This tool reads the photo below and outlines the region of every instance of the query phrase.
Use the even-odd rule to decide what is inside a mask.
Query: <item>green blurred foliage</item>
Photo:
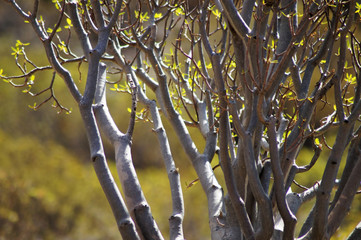
[[[39,141],[33,137],[26,136],[15,138],[10,135],[0,131],[0,144],[2,153],[0,157],[0,239],[69,239],[69,236],[73,239],[118,239],[117,229],[106,200],[91,166],[82,164],[72,155],[56,143],[51,141]]]
[[[33,136],[13,137],[0,130],[0,144],[2,152],[0,156],[0,239],[119,239],[119,235],[110,209],[93,170],[91,165],[83,163],[64,148],[52,140],[46,141],[39,141]],[[162,168],[154,168],[139,169],[138,175],[146,197],[150,204],[155,218],[166,238],[168,234],[168,220],[172,212],[171,205],[170,191],[166,171]],[[207,221],[203,214],[208,211],[206,199],[202,192],[200,184],[195,184],[187,189],[187,185],[196,178],[195,173],[186,169],[179,169],[183,180],[186,179],[183,185],[186,213],[184,226],[187,239],[208,239],[209,233]],[[116,177],[115,163],[110,163],[111,170]]]

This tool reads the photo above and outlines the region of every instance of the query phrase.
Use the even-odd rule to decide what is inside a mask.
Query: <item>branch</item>
[[[209,129],[207,130],[206,137],[206,144],[204,149],[204,153],[208,158],[210,161],[212,160],[217,148],[217,134],[215,130],[214,122],[213,105],[212,107],[211,97],[209,91],[206,91],[206,103],[208,111],[208,116],[207,118],[202,116],[203,112],[205,114],[206,110],[202,111],[202,109],[199,109],[200,115],[199,119],[200,125],[201,125],[204,120],[203,119],[205,119],[205,121],[208,121],[208,123],[203,125],[207,125]]]
[[[281,54],[286,50],[292,39],[292,35],[294,34],[294,30],[297,29],[297,1],[291,0],[281,0],[280,3],[281,3],[279,23],[278,29],[279,37],[277,44],[276,52],[276,56]]]
[[[305,13],[304,13],[302,18],[295,33],[290,41],[286,49],[282,54],[283,55],[279,62],[278,66],[272,74],[268,77],[266,86],[265,87],[266,97],[269,98],[275,91],[283,79],[282,75],[283,76],[286,71],[297,48],[297,43],[299,43],[304,36],[309,24],[312,19],[310,16],[314,16],[317,12],[319,6],[321,6],[320,1],[315,1],[311,3],[311,4]]]
[[[282,171],[278,152],[278,145],[275,126],[276,118],[271,117],[269,121],[268,130],[267,132],[269,140],[270,150],[271,164],[273,173],[274,181],[275,192],[277,203],[277,205],[284,222],[284,234],[283,239],[293,239],[294,230],[296,225],[297,219],[294,215],[290,209],[286,200],[286,195],[284,183],[284,175]]]
[[[345,186],[333,210],[329,214],[328,216],[327,235],[331,236],[335,233],[337,229],[341,224],[344,218],[350,210],[352,202],[360,184],[361,177],[360,173],[361,169],[361,156],[359,153],[358,157],[357,162],[351,173]]]
[[[48,40],[52,41],[52,40],[56,33],[58,29],[59,28],[64,15],[65,7],[65,5],[66,1],[64,1],[62,6],[59,18],[54,28],[48,38]]]
[[[328,232],[332,235],[338,224],[336,223],[334,218],[336,217],[341,224],[341,220],[349,210],[352,201],[360,183],[359,175],[355,174],[360,167],[361,157],[361,128],[359,128],[356,134],[357,138],[353,139],[349,148],[348,154],[345,167],[336,193],[335,194],[332,204],[330,208]],[[336,206],[340,209],[335,210]],[[333,214],[333,218],[332,219],[331,214]]]
[[[113,144],[115,150],[117,171],[123,188],[126,202],[131,215],[135,220],[140,230],[143,237],[148,238],[152,235],[152,239],[163,239],[163,238],[151,213],[150,208],[144,196],[135,170],[132,162],[131,147],[131,143],[128,136],[120,132],[112,119],[106,104],[105,92],[106,72],[106,65],[100,62],[99,70],[97,90],[95,94],[96,98],[95,97],[96,104],[94,108],[97,118],[99,124],[105,133],[107,137],[109,137]],[[80,107],[84,108],[88,105],[83,105]]]
[[[122,235],[126,239],[140,239],[135,229],[135,226],[122,199],[121,195],[109,169],[105,157],[102,142],[92,107],[88,105],[80,104],[79,106],[87,134],[88,139],[91,153],[91,157],[95,171],[98,177],[100,183],[112,209],[118,225],[118,227]],[[99,78],[105,80],[105,71],[106,67],[104,63],[100,68]],[[96,100],[99,100],[103,98],[99,95],[96,96],[100,98]],[[100,90],[99,93],[104,93],[104,91]]]
[[[96,0],[91,0],[91,3],[92,7],[96,22],[97,26],[98,29],[100,30],[104,28],[105,26],[104,18],[103,15],[101,7],[100,2]]]
[[[132,27],[133,34],[138,45],[145,53],[152,67],[159,85],[158,86],[155,91],[156,96],[164,113],[171,124],[188,157],[190,159],[202,185],[202,187],[207,196],[208,204],[209,223],[211,230],[212,238],[217,238],[221,236],[225,233],[225,227],[220,228],[219,221],[223,221],[222,213],[223,203],[223,194],[222,189],[217,180],[212,169],[209,158],[211,155],[200,154],[190,135],[180,114],[175,111],[172,101],[170,97],[170,92],[168,87],[167,78],[165,74],[164,69],[158,59],[159,58],[154,50],[144,46],[137,37],[133,28]]]
[[[241,228],[247,239],[254,237],[254,231],[247,214],[243,200],[241,199],[237,190],[236,185],[234,180],[234,176],[229,155],[228,140],[229,128],[229,124],[227,97],[221,71],[220,58],[220,54],[214,54],[211,59],[212,64],[213,68],[215,81],[218,91],[220,104],[219,109],[220,113],[219,126],[220,162],[222,167],[226,184],[232,205],[236,212],[236,215]]]
[[[247,37],[250,34],[251,30],[244,20],[243,18],[238,12],[235,6],[234,5],[233,1],[229,0],[221,0],[225,15],[228,21],[233,28],[237,34],[239,38],[243,39]]]
[[[183,231],[182,226],[184,214],[184,206],[179,174],[174,162],[166,133],[162,124],[158,109],[155,102],[148,99],[140,87],[136,77],[135,76],[134,71],[130,66],[126,64],[120,53],[120,49],[117,49],[114,42],[110,45],[112,54],[114,54],[117,64],[122,67],[127,76],[129,82],[129,79],[137,89],[137,93],[139,100],[149,108],[151,112],[155,132],[156,132],[160,146],[161,153],[167,170],[171,189],[173,208],[173,213],[169,220],[170,222],[170,233],[171,239],[183,239]],[[158,84],[151,79],[149,75],[147,75],[144,69],[138,68],[135,72],[143,81],[151,84],[149,85],[154,87],[154,91],[158,88]],[[117,167],[119,174],[121,170],[121,166]],[[105,85],[105,77],[103,81]],[[117,128],[116,132],[120,132]],[[111,134],[113,130],[109,132]],[[121,140],[121,137],[117,138]]]
[[[76,2],[71,1],[71,2],[67,3],[69,4],[70,13],[70,17],[76,33],[81,44],[84,54],[89,61],[89,55],[92,48],[88,35],[83,27],[83,26],[80,20],[79,15],[78,8]]]
[[[156,74],[158,81],[159,86],[156,91],[158,91],[159,96],[162,100],[164,104],[166,114],[169,120],[172,124],[189,158],[194,160],[198,157],[199,153],[186,127],[182,118],[179,113],[175,111],[172,101],[169,95],[170,91],[167,84],[167,78],[165,74],[161,65],[153,52],[147,51],[147,55]]]
[[[329,206],[329,200],[331,193],[332,189],[334,185],[342,154],[346,146],[350,134],[352,130],[352,124],[342,124],[339,128],[336,139],[326,165],[322,179],[320,187],[317,194],[315,209],[315,220],[313,226],[311,238],[313,239],[317,239],[322,237],[326,234],[327,218]]]
[[[127,78],[128,84],[129,84],[132,91],[132,104],[130,120],[128,127],[128,129],[126,135],[131,139],[132,137],[135,124],[136,116],[137,101],[137,97],[138,87],[133,80],[131,74],[127,74]]]
[[[103,131],[103,132],[107,138],[114,145],[115,141],[116,141],[124,135],[118,128],[111,115],[109,111],[106,99],[106,65],[102,62],[99,67],[99,78],[95,95],[94,102],[94,110],[96,114],[98,124],[99,124]]]
[[[206,30],[206,16],[207,12],[206,10],[208,6],[210,0],[206,0],[203,5],[199,22],[199,26],[202,42],[204,47],[206,51],[209,56],[212,55],[213,51],[211,46],[209,40]]]
[[[121,9],[123,2],[122,0],[118,0],[116,4],[115,9],[111,18],[107,26],[107,27],[109,30],[114,27],[118,19]]]
[[[255,5],[256,0],[245,0],[243,3],[241,13],[241,15],[244,20],[245,24],[249,26],[251,22],[253,11],[253,9]]]
[[[336,140],[327,163],[322,180],[320,188],[320,192],[317,197],[316,202],[316,211],[315,220],[311,236],[316,238],[323,237],[324,235],[329,233],[326,228],[327,224],[328,204],[333,185],[336,178],[337,173],[343,152],[345,148],[348,143],[351,132],[352,134],[353,124],[356,118],[351,118],[351,115],[360,110],[361,109],[354,108],[351,114],[347,121],[342,121],[344,120],[344,116],[342,103],[340,103],[340,83],[339,83],[343,73],[343,69],[345,65],[345,53],[342,53],[342,49],[346,49],[346,30],[341,32],[340,54],[340,58],[338,64],[336,75],[337,76],[336,81],[338,81],[338,85],[335,86],[335,92],[337,111],[338,116],[342,122],[337,135]]]
[[[98,33],[98,29],[95,24],[90,15],[87,5],[87,0],[81,0],[82,5],[84,13],[89,24],[90,24],[91,28],[94,31],[92,32]]]
[[[178,169],[176,167],[172,155],[167,135],[165,130],[163,126],[159,111],[155,102],[148,99],[142,91],[139,91],[139,97],[140,101],[147,106],[150,110],[152,117],[155,134],[156,133],[160,147],[160,151],[162,155],[165,166],[167,170],[170,186],[172,198],[173,210],[171,217],[169,218],[170,230],[170,239],[180,239],[178,240],[184,239],[183,234],[183,226],[182,226],[184,214],[184,209],[183,196]]]
[[[317,161],[322,151],[322,147],[320,146],[316,146],[318,145],[313,144],[314,154],[309,164],[308,164],[304,166],[298,167],[297,172],[298,173],[306,172],[307,171],[311,169]]]

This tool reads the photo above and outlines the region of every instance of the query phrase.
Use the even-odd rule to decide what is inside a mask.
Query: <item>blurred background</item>
[[[81,119],[75,102],[69,94],[61,78],[55,78],[55,93],[61,104],[73,111],[70,115],[52,107],[52,101],[35,111],[30,107],[48,97],[50,93],[45,93],[35,98],[23,91],[28,88],[15,88],[1,79],[0,84],[0,236],[0,240],[43,239],[121,239],[109,206],[94,173],[89,156],[89,150]],[[136,124],[133,142],[133,159],[143,190],[157,222],[165,237],[168,238],[168,219],[171,213],[170,191],[167,176],[158,149],[158,143],[150,123],[138,121]],[[17,40],[31,44],[26,47],[27,56],[39,66],[49,65],[40,42],[29,25],[16,15],[14,10],[1,1],[0,6],[0,68],[6,76],[19,74],[11,48],[16,45]],[[191,240],[209,239],[206,198],[199,183],[186,187],[197,177],[173,132],[168,131],[174,158],[180,171],[186,210],[184,222],[185,238]],[[116,122],[121,130],[126,131],[129,117],[128,109],[131,96],[108,91],[110,109]],[[310,187],[320,178],[324,167],[324,160],[320,160],[309,173],[298,177],[297,181],[304,186]],[[37,92],[49,86],[52,78],[52,71],[46,71],[36,75],[32,91]],[[55,9],[51,1],[41,1],[40,12],[51,26],[56,20],[57,16],[49,14]],[[335,239],[343,239],[360,220],[353,213],[345,222]],[[105,142],[106,154],[114,177],[118,182],[114,164],[114,153],[109,143]],[[313,155],[312,148],[303,150],[297,161],[301,164],[309,161]],[[85,71],[81,76],[75,66],[72,71],[80,89],[85,85]],[[360,201],[357,196],[351,212],[359,212],[361,207]],[[305,220],[306,215],[302,214],[302,209],[309,209],[311,203],[300,208],[299,221]],[[223,184],[222,170],[218,167],[215,171],[221,184]],[[191,135],[200,139],[199,149],[203,147],[201,139],[194,130]],[[322,154],[322,159],[327,157],[328,153],[326,149]],[[33,1],[22,1],[25,7]],[[329,135],[328,141],[331,146],[333,136]],[[216,165],[219,161],[215,159],[211,165]],[[293,185],[294,191],[302,190]],[[167,130],[172,129],[164,122]],[[87,69],[83,63],[82,70]]]

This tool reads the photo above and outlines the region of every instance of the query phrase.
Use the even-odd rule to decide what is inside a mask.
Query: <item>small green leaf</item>
[[[37,106],[35,101],[33,105],[29,105],[27,106],[35,111],[37,110]]]
[[[356,76],[354,76],[351,74],[346,73],[345,81],[351,84],[356,84],[357,80],[356,82]]]
[[[356,9],[355,13],[358,13],[361,17],[361,3],[357,3],[356,1]]]
[[[221,12],[218,11],[218,9],[214,10],[212,10],[212,12],[216,17],[218,20],[221,16]]]
[[[27,46],[31,44],[29,43],[23,43],[19,40],[16,40],[16,47],[23,46]]]
[[[231,61],[230,63],[230,67],[235,68],[236,66],[236,65],[235,61]],[[210,64],[210,69],[212,66],[210,62]],[[207,67],[208,69],[208,64]]]
[[[67,18],[66,21],[68,25],[64,27],[64,28],[68,29],[72,27],[73,27],[71,19]]]
[[[156,13],[154,16],[155,19],[158,19],[162,17],[163,16],[162,13]]]
[[[41,14],[40,17],[38,21],[40,22],[38,23],[44,23],[44,20]]]
[[[181,7],[177,7],[179,8],[176,8],[175,13],[177,16],[181,15],[185,15],[184,11]]]

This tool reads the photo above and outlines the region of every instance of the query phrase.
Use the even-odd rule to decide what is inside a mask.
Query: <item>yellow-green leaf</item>
[[[161,18],[163,16],[162,13],[155,13],[154,18],[157,19]]]

